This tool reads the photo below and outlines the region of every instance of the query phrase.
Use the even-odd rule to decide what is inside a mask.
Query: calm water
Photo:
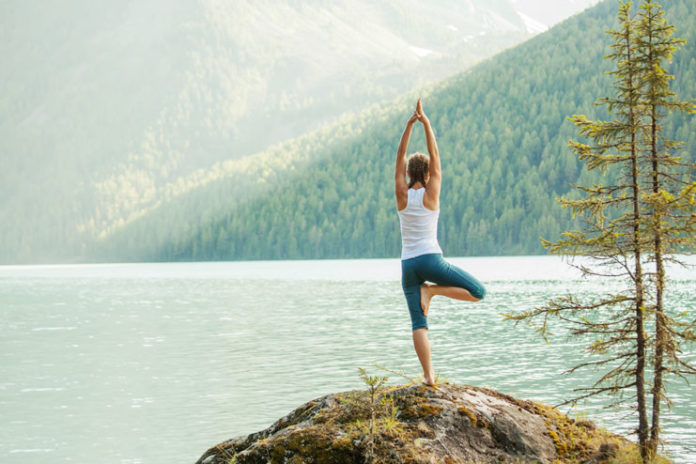
[[[258,431],[307,400],[329,393],[361,387],[356,368],[379,364],[417,376],[420,370],[410,340],[410,324],[399,282],[399,260],[362,260],[229,263],[130,264],[62,266],[0,267],[0,463],[192,463],[209,447],[229,437]],[[434,364],[449,381],[491,387],[514,396],[556,404],[570,396],[574,386],[590,384],[595,375],[588,371],[571,377],[560,374],[582,358],[580,341],[566,339],[561,328],[548,346],[530,328],[505,322],[499,313],[525,310],[563,293],[598,294],[616,289],[616,281],[580,281],[572,269],[553,257],[453,259],[488,286],[487,300],[474,305],[435,298],[429,315]],[[666,451],[679,463],[696,462],[696,391],[683,382],[672,382],[669,389],[675,404],[664,420],[664,436],[670,443]],[[635,426],[628,410],[603,409],[607,398],[598,398],[577,408],[609,430],[626,434]],[[691,311],[696,307],[696,271],[674,270],[669,302]],[[696,350],[689,347],[687,352],[693,360]]]

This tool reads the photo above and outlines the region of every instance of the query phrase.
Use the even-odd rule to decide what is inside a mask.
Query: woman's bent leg
[[[423,313],[427,316],[429,308],[430,302],[433,296],[438,295],[458,300],[476,302],[481,300],[474,297],[466,288],[461,287],[434,285],[425,285],[421,287],[421,306]]]
[[[437,285],[429,285],[421,287],[421,306],[426,316],[428,310],[431,298],[435,295],[440,295],[459,300],[475,302],[484,298],[486,292],[484,285],[466,271],[445,261],[441,255],[433,255],[432,259],[429,260],[426,272],[422,277]]]
[[[428,329],[423,328],[412,331],[414,345],[417,355],[422,366],[424,375],[425,383],[429,385],[435,385],[434,374],[431,362],[431,356],[430,345],[428,337]]]

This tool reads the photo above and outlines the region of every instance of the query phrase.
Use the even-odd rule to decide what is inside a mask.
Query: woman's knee
[[[428,329],[427,318],[423,313],[420,303],[420,285],[415,285],[402,288],[407,302],[407,306],[409,311],[412,324],[412,330],[424,329]]]
[[[485,287],[481,284],[476,285],[473,289],[469,290],[473,297],[480,301],[484,299],[486,295],[486,291]]]

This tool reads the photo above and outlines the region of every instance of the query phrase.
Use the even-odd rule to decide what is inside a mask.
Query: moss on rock
[[[435,388],[412,385],[380,388],[375,403],[370,403],[370,396],[364,391],[355,391],[326,396],[302,405],[264,431],[224,442],[210,449],[199,459],[198,464],[247,464],[268,463],[347,464],[371,462],[379,463],[418,464],[441,462],[450,464],[507,462],[512,463],[619,463],[617,456],[635,452],[635,445],[624,438],[600,429],[588,421],[577,421],[544,404],[520,400],[493,390],[477,387],[442,384]]]

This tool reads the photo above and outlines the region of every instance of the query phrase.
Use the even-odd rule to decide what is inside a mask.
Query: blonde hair
[[[429,168],[429,158],[425,155],[421,153],[415,153],[408,157],[407,172],[409,179],[408,187],[411,188],[418,182],[425,186]]]

